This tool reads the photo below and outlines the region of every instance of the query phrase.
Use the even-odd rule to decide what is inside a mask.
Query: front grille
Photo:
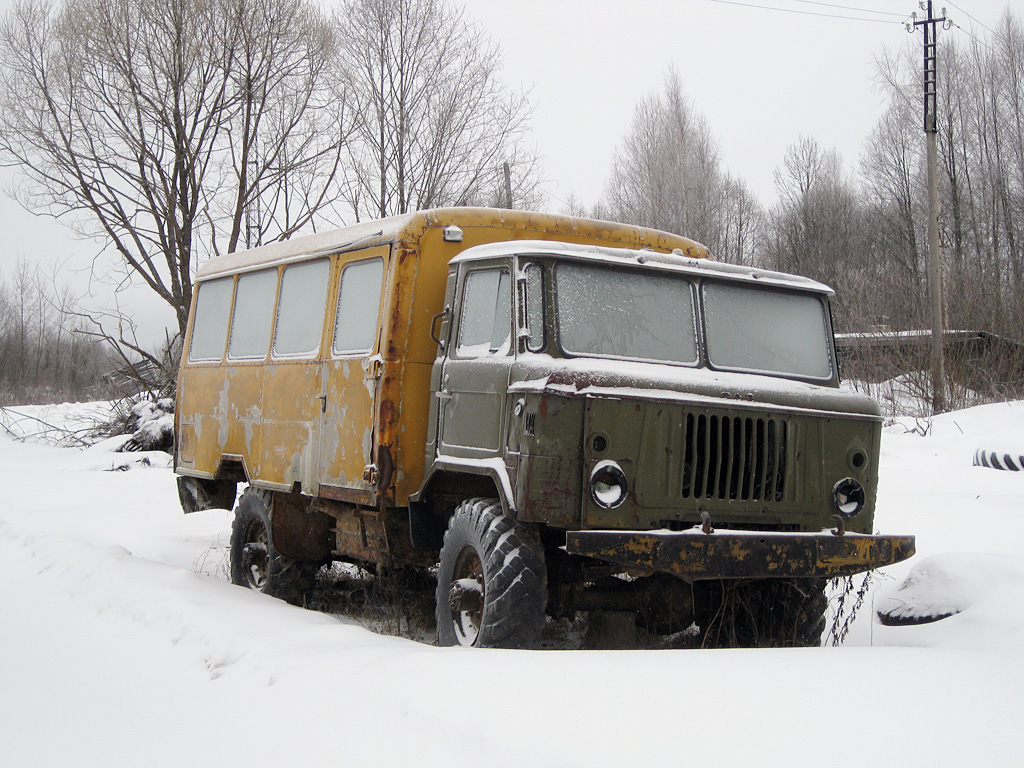
[[[687,499],[705,498],[750,501],[783,501],[785,491],[788,423],[784,420],[762,417],[736,417],[687,413],[683,433],[684,458],[681,496]]]

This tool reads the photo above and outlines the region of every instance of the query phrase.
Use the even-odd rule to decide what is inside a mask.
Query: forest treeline
[[[775,172],[777,202],[764,207],[741,180],[722,169],[713,128],[686,97],[676,74],[670,72],[662,90],[639,101],[628,133],[615,155],[606,192],[592,214],[684,233],[705,243],[724,261],[795,272],[820,280],[836,288],[835,323],[837,332],[928,329],[927,242],[927,198],[919,49],[886,52],[877,59],[877,75],[883,91],[882,111],[857,163],[850,168],[829,144],[811,136],[795,136]],[[1024,342],[1024,27],[1019,16],[1008,10],[991,33],[983,38],[956,32],[943,34],[939,47],[939,175],[946,328],[986,331]]]
[[[501,51],[488,32],[450,0],[340,0],[331,6],[305,0],[22,0],[0,20],[0,161],[21,169],[20,198],[25,207],[70,221],[176,312],[178,334],[185,329],[195,267],[207,257],[317,229],[443,205],[485,205],[550,210],[651,226],[686,235],[707,244],[720,260],[805,274],[834,286],[837,332],[927,328],[925,143],[922,129],[919,49],[882,52],[876,67],[882,94],[879,118],[859,158],[850,163],[819,137],[795,135],[776,171],[777,201],[767,205],[750,192],[740,169],[724,169],[715,133],[674,72],[638,102],[628,131],[610,159],[606,189],[594,206],[553,201],[545,196],[540,158],[529,137],[531,108],[526,94],[503,83]],[[993,30],[977,36],[959,31],[942,33],[939,50],[939,140],[946,327],[988,332],[1024,342],[1024,31],[1020,16],[1008,9]],[[106,347],[61,306],[71,296],[32,294],[31,269],[20,267],[0,284],[0,390],[7,399],[35,391],[59,398],[93,380],[91,366],[112,366]],[[169,377],[174,373],[165,356],[132,344],[115,328],[108,339]]]
[[[113,392],[107,375],[116,369],[116,356],[110,354],[108,346],[95,336],[95,327],[81,309],[71,289],[26,260],[20,259],[11,274],[0,275],[0,406],[105,398]]]

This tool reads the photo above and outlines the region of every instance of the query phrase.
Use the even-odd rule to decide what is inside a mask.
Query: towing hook
[[[845,521],[843,517],[837,514],[830,517],[836,524],[836,529],[831,532],[834,536],[841,536],[845,535]]]
[[[703,533],[709,535],[714,533],[714,529],[711,524],[710,515],[706,510],[701,512],[701,516],[702,524],[701,529]]]

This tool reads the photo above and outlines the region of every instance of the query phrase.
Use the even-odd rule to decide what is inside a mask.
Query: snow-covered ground
[[[17,441],[0,431],[0,766],[322,765],[407,766],[470,765],[501,766],[939,766],[1020,765],[1024,742],[1024,474],[971,466],[977,447],[1024,443],[1024,402],[986,406],[886,428],[876,526],[884,532],[917,534],[919,555],[874,582],[872,606],[912,614],[960,612],[950,618],[918,626],[884,626],[863,609],[844,647],[782,650],[565,651],[535,652],[446,649],[373,633],[354,622],[290,606],[228,584],[223,570],[231,516],[219,511],[182,516],[165,454],[113,454],[109,442],[84,450]],[[79,410],[16,409],[50,424]]]

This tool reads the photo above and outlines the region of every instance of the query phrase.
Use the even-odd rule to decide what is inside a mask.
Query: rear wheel
[[[180,505],[186,514],[209,509],[232,509],[235,501],[237,485],[234,481],[220,480],[209,480],[179,475],[177,479],[178,492]]]
[[[515,521],[503,514],[500,502],[495,499],[472,499],[459,504],[450,520],[441,551],[436,594],[436,613],[439,644],[443,646],[461,645],[482,647],[529,648],[538,646],[544,618],[547,594],[543,548],[536,530]]]
[[[249,487],[243,494],[236,507],[230,543],[231,579],[234,584],[250,588],[295,604],[301,604],[305,594],[312,586],[321,563],[291,560],[280,555],[273,546],[271,522],[272,496],[270,492]]]

